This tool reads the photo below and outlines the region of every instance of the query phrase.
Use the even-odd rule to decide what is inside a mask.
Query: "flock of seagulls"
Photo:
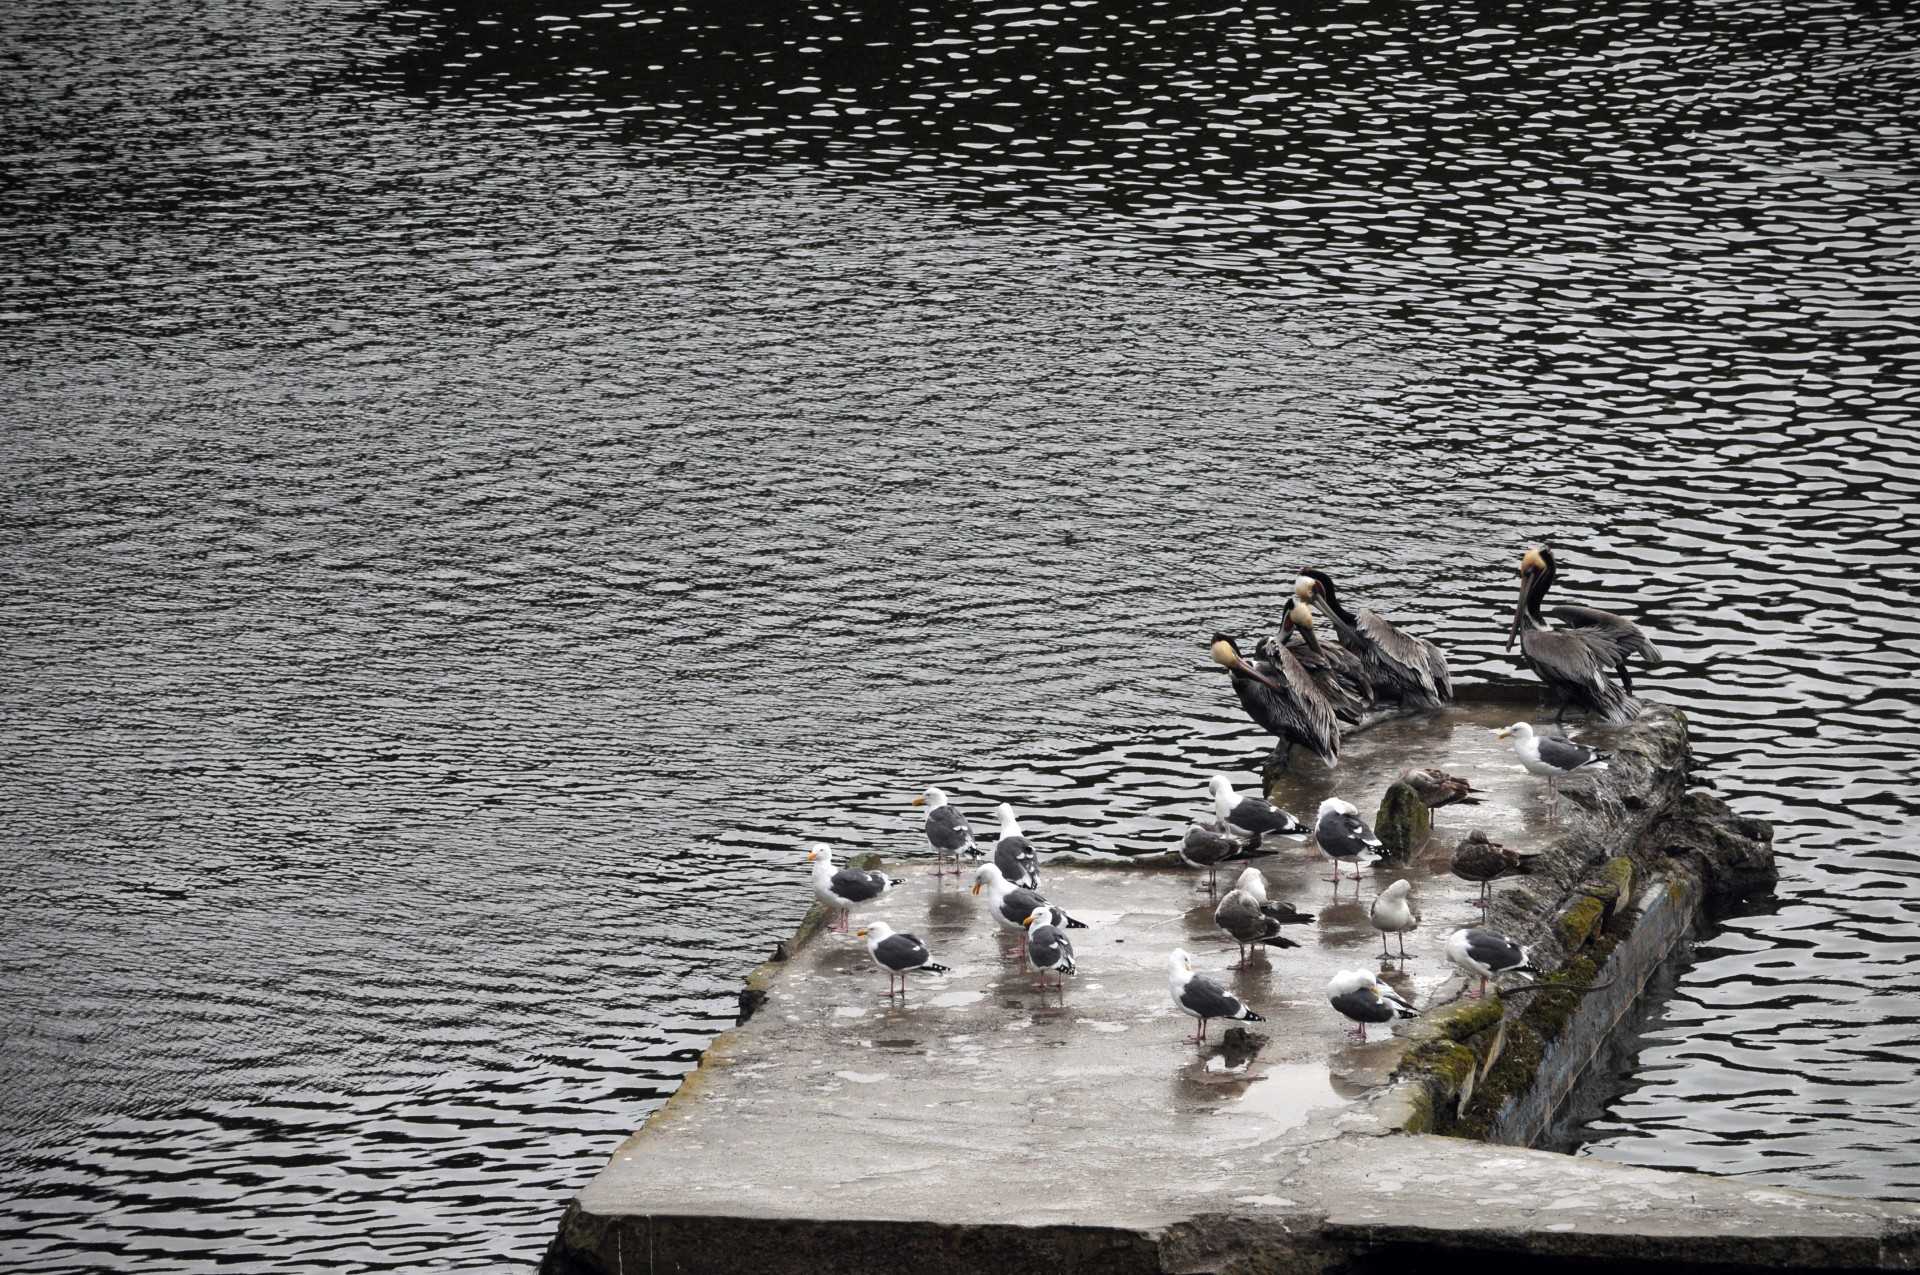
[[[1341,724],[1357,724],[1368,710],[1422,711],[1442,707],[1453,695],[1446,657],[1433,642],[1402,631],[1371,610],[1349,610],[1326,572],[1300,572],[1278,636],[1262,639],[1248,658],[1231,636],[1215,635],[1210,650],[1249,717],[1276,736],[1282,765],[1299,745],[1330,766],[1338,763]],[[1288,903],[1271,900],[1258,861],[1282,853],[1274,838],[1308,841],[1328,860],[1336,900],[1343,880],[1361,881],[1360,863],[1382,846],[1352,802],[1329,796],[1309,824],[1261,797],[1237,794],[1226,775],[1208,782],[1212,819],[1189,827],[1177,850],[1183,862],[1208,874],[1203,889],[1216,892],[1221,868],[1243,867],[1214,910],[1215,925],[1239,947],[1235,969],[1245,969],[1262,949],[1299,947],[1286,931],[1316,919]],[[1038,988],[1063,990],[1077,972],[1070,931],[1088,927],[1040,893],[1040,860],[1010,804],[997,806],[998,834],[989,852],[976,841],[967,820],[939,787],[929,787],[913,804],[927,807],[924,829],[939,875],[963,875],[962,859],[971,859],[972,892],[1008,939],[1007,957],[1023,958]],[[1657,665],[1660,652],[1632,621],[1588,607],[1556,606],[1551,627],[1540,606],[1557,573],[1552,550],[1541,545],[1522,556],[1520,598],[1508,636],[1561,703],[1556,723],[1574,706],[1596,721],[1630,720],[1639,710],[1627,666],[1629,656]],[[1191,1043],[1204,1044],[1209,1021],[1263,1021],[1263,1016],[1196,969],[1189,952],[1175,948],[1168,956],[1169,991],[1175,1008],[1199,1021]],[[1521,722],[1501,730],[1527,772],[1546,778],[1548,811],[1560,800],[1555,781],[1578,772],[1608,768],[1605,754]],[[1364,1042],[1367,1026],[1417,1016],[1418,1009],[1373,971],[1344,970],[1326,984],[1328,1001]],[[834,866],[829,846],[808,846],[815,894],[845,933],[852,912],[883,898],[901,882],[880,872]],[[1528,950],[1491,928],[1467,928],[1452,932],[1442,947],[1447,960],[1485,989],[1490,978],[1534,971]],[[877,921],[859,929],[874,964],[889,975],[887,997],[905,996],[907,975],[946,972],[919,938]],[[1480,884],[1483,923],[1494,880],[1531,873],[1537,856],[1510,851],[1474,828],[1457,844],[1449,864],[1454,876]],[[1386,885],[1367,909],[1386,963],[1407,960],[1406,938],[1422,923],[1411,880]],[[1429,767],[1410,767],[1399,775],[1429,811],[1483,801],[1469,780]],[[1322,643],[1315,631],[1314,609],[1325,612],[1338,643]]]

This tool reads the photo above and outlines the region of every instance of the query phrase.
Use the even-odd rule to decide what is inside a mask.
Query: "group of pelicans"
[[[1331,765],[1338,761],[1340,721],[1358,722],[1367,708],[1435,709],[1453,696],[1446,659],[1433,642],[1404,633],[1369,610],[1348,611],[1325,572],[1301,572],[1277,637],[1263,639],[1248,660],[1231,637],[1216,636],[1211,646],[1249,716],[1278,737],[1281,762],[1300,744]],[[1276,834],[1308,840],[1330,860],[1336,897],[1343,870],[1382,846],[1351,802],[1328,797],[1310,826],[1261,798],[1238,796],[1224,774],[1209,781],[1215,819],[1190,828],[1178,849],[1184,862],[1207,871],[1210,891],[1222,865],[1248,863],[1214,910],[1215,924],[1239,945],[1241,969],[1260,946],[1298,947],[1283,931],[1315,918],[1267,897],[1265,877],[1251,861],[1277,852],[1264,843]],[[1520,597],[1508,636],[1562,703],[1556,721],[1572,706],[1596,721],[1629,721],[1639,712],[1626,663],[1629,655],[1657,664],[1660,653],[1632,621],[1588,607],[1561,606],[1549,613],[1562,627],[1550,627],[1540,605],[1558,570],[1551,549],[1540,545],[1522,556]],[[935,875],[962,875],[961,858],[975,858],[972,890],[1012,941],[1009,958],[1024,957],[1039,987],[1063,986],[1077,972],[1069,930],[1087,927],[1038,892],[1039,858],[1008,803],[998,806],[999,834],[990,853],[978,846],[967,821],[938,787],[929,787],[913,804],[927,806],[925,833],[936,857]],[[1204,1043],[1208,1021],[1264,1019],[1221,985],[1195,971],[1189,953],[1175,948],[1168,956],[1169,988],[1175,1007],[1200,1021],[1191,1043]],[[1372,970],[1344,970],[1327,983],[1327,999],[1364,1041],[1367,1025],[1415,1016],[1419,1012]],[[809,845],[815,894],[847,930],[852,910],[884,897],[901,882],[880,872],[834,865],[829,846]],[[1480,983],[1476,996],[1498,975],[1534,970],[1526,947],[1491,929],[1469,928],[1456,931],[1444,943],[1447,960]],[[1529,772],[1547,777],[1550,807],[1556,778],[1584,769],[1606,769],[1603,753],[1518,723],[1501,731]],[[874,963],[889,975],[888,996],[903,995],[908,973],[947,973],[919,938],[876,920],[859,930]],[[1476,829],[1458,844],[1449,863],[1455,876],[1482,883],[1483,922],[1493,879],[1531,871],[1531,856],[1505,849]],[[1382,935],[1383,959],[1406,959],[1405,936],[1420,923],[1407,880],[1389,884],[1368,908],[1371,924]],[[1433,769],[1413,768],[1400,776],[1430,809],[1478,800],[1469,781]],[[1329,615],[1340,643],[1322,646],[1314,632],[1313,607]],[[1386,945],[1390,933],[1401,943],[1397,957]]]

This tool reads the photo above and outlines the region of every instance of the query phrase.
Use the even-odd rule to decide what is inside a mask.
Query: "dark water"
[[[537,1256],[559,1207],[730,1020],[737,977],[804,908],[799,840],[910,850],[912,794],[942,781],[979,814],[1006,798],[1055,846],[1131,847],[1163,840],[1202,801],[1201,776],[1259,751],[1198,648],[1212,628],[1265,629],[1297,564],[1333,564],[1354,595],[1438,637],[1463,672],[1498,671],[1518,552],[1537,537],[1560,545],[1568,594],[1642,616],[1671,656],[1648,690],[1687,708],[1725,796],[1779,825],[1781,890],[1702,945],[1582,1153],[1864,1194],[1920,1198],[1920,1007],[1902,973],[1915,953],[1920,357],[1920,22],[1896,5],[954,5],[879,13],[825,3],[728,9],[25,4],[2,10],[0,613],[8,674],[1,683],[0,1255],[11,1269],[490,1269]]]

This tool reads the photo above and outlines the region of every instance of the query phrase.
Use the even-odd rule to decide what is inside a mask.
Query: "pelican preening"
[[[1295,745],[1304,746],[1329,766],[1337,764],[1340,738],[1336,707],[1293,651],[1279,643],[1264,644],[1255,663],[1243,658],[1234,639],[1217,633],[1210,644],[1213,661],[1228,669],[1233,690],[1250,719],[1277,738],[1276,751],[1284,762]]]
[[[1308,674],[1312,684],[1325,698],[1339,719],[1350,724],[1358,724],[1374,694],[1373,684],[1362,661],[1343,647],[1319,643],[1311,607],[1297,596],[1290,599],[1283,615],[1279,643],[1292,653]],[[1256,648],[1256,655],[1261,654],[1274,639],[1264,639]]]
[[[1350,611],[1339,601],[1334,583],[1324,571],[1303,570],[1296,579],[1294,597],[1310,605],[1319,604],[1331,618],[1341,645],[1359,658],[1378,696],[1397,699],[1402,709],[1438,708],[1452,698],[1451,680],[1444,654],[1430,641],[1407,634],[1370,610]]]
[[[1554,720],[1558,725],[1568,707],[1579,706],[1593,719],[1609,722],[1632,722],[1642,707],[1634,696],[1627,660],[1632,655],[1653,666],[1663,661],[1659,650],[1639,627],[1622,616],[1584,606],[1562,605],[1548,613],[1563,627],[1550,628],[1541,610],[1542,601],[1558,576],[1552,548],[1543,545],[1528,549],[1521,560],[1519,597],[1507,641],[1509,651],[1517,638],[1527,663],[1562,702]]]

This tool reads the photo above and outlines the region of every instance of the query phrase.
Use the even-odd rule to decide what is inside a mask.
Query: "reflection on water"
[[[1199,646],[1215,626],[1258,632],[1299,563],[1335,564],[1353,596],[1438,637],[1465,675],[1512,668],[1499,643],[1522,545],[1549,536],[1560,547],[1567,595],[1643,617],[1671,658],[1646,689],[1687,708],[1723,793],[1780,826],[1781,894],[1702,947],[1587,1154],[1920,1197],[1907,908],[1916,872],[1915,552],[1916,28],[1904,10],[1867,4],[1557,7],[1370,3],[1197,12],[1169,4],[928,5],[890,17],[826,3],[663,14],[637,6],[235,7],[29,3],[0,12],[15,66],[0,308],[8,398],[0,564],[3,1015],[0,1230],[15,1268],[202,1269],[210,1252],[286,1269],[486,1265],[537,1254],[558,1208],[732,1017],[736,980],[805,906],[798,840],[906,850],[918,841],[910,797],[940,782],[981,814],[1006,798],[1055,846],[1169,844],[1205,797],[1197,779],[1260,754]]]

